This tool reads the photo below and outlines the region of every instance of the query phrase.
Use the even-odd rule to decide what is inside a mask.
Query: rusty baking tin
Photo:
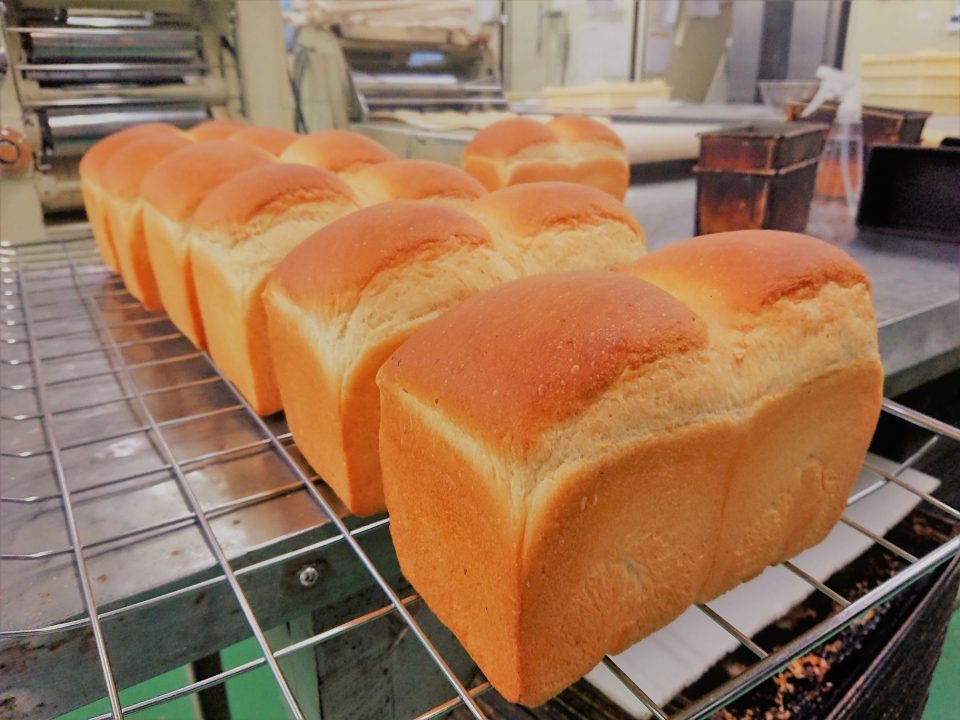
[[[866,146],[882,143],[918,144],[926,121],[931,112],[922,111],[864,106],[862,111],[863,139]],[[833,122],[837,107],[836,103],[826,102],[813,112],[810,117],[802,118],[801,113],[807,107],[807,102],[789,101],[787,107],[787,118],[791,121],[825,123],[828,127]]]
[[[699,163],[694,169],[698,179],[696,225],[698,234],[760,228],[802,231],[807,223],[819,158],[824,144],[826,126],[808,123],[775,123],[753,125],[702,134]]]

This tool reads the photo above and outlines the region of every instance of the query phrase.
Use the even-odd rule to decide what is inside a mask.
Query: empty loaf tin
[[[880,143],[919,144],[926,120],[931,113],[923,111],[864,106],[862,110],[863,139],[865,147]],[[825,102],[807,118],[802,118],[801,113],[808,106],[806,102],[790,101],[787,106],[787,119],[791,121],[825,123],[828,129],[836,114],[837,103]]]
[[[775,123],[753,125],[701,134],[700,159],[694,170],[698,178],[696,223],[698,234],[760,228],[801,231],[806,228],[819,159],[824,143],[826,126],[808,123]]]

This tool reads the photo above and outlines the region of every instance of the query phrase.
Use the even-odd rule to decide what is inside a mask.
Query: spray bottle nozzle
[[[836,121],[842,123],[855,123],[861,121],[861,80],[856,76],[828,66],[820,66],[816,72],[816,76],[821,80],[820,85],[816,94],[801,114],[801,117],[807,117],[817,110],[826,100],[840,100],[836,115]]]

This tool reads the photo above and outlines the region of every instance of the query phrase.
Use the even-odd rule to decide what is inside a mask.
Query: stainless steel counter
[[[885,394],[892,397],[960,366],[960,245],[934,241],[886,236],[875,233],[861,233],[842,248],[864,266],[870,278],[879,327],[879,344],[886,374]],[[691,178],[631,187],[625,202],[644,227],[648,237],[648,250],[652,250],[691,236],[694,231],[696,181]]]

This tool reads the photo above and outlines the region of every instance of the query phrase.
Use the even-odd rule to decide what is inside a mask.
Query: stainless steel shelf
[[[395,614],[426,652],[424,662],[447,681],[450,698],[417,716],[432,719],[463,705],[477,718],[485,717],[475,697],[492,691],[488,683],[465,684],[416,616],[423,603],[401,585],[387,534],[389,518],[352,519],[298,456],[282,417],[258,418],[202,352],[197,352],[163,315],[148,313],[126,293],[120,280],[100,264],[90,239],[0,247],[0,384],[3,470],[0,489],[0,589],[5,601],[0,627],[0,661],[22,653],[26,643],[73,662],[71,640],[90,636],[97,655],[91,661],[113,710],[97,718],[117,717],[201,691],[262,666],[268,668],[293,717],[306,717],[281,661],[344,635]],[[782,670],[787,665],[960,552],[960,536],[955,536],[917,557],[847,517],[846,526],[901,558],[903,569],[856,599],[846,598],[793,563],[784,563],[790,572],[834,603],[834,614],[778,649],[764,648],[709,604],[699,609],[757,659],[737,677],[672,717],[685,720],[705,717]],[[175,628],[203,634],[203,617],[225,622],[232,615],[261,648],[262,657],[159,696],[123,707],[117,689],[135,679],[126,673],[118,680],[117,659],[132,652],[123,642],[158,642]],[[960,441],[959,430],[887,400],[883,411],[929,433],[925,446],[891,470],[867,462],[874,481],[850,497],[852,506],[892,483],[959,521],[960,511],[910,484],[908,471],[936,446]],[[379,590],[379,603],[294,642],[272,647],[264,631],[291,602],[301,609],[344,600],[354,589]],[[328,565],[324,587],[294,601],[286,596],[297,594],[279,580],[317,557]],[[644,677],[630,677],[609,656],[603,663],[656,718],[671,717],[644,689]],[[0,696],[50,669],[42,664],[0,671]],[[190,617],[163,610],[193,605],[200,625],[188,625]],[[190,658],[171,655],[149,671],[171,667]],[[264,597],[282,608],[272,612]]]

